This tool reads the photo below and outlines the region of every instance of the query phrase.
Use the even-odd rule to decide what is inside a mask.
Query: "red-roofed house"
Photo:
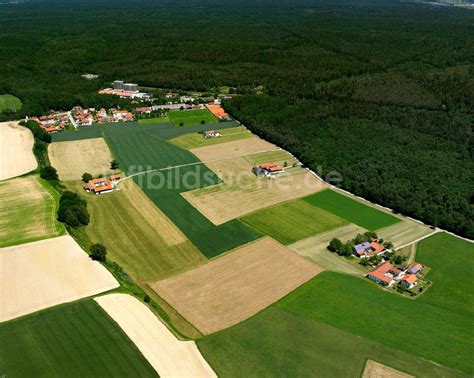
[[[421,271],[424,267],[422,264],[418,263],[414,263],[407,268],[407,273],[416,274]]]
[[[368,273],[367,277],[372,280],[385,286],[389,286],[393,284],[394,280],[400,278],[404,273],[404,272],[394,267],[391,263],[387,261],[379,265],[375,269]]]
[[[97,178],[99,179],[94,179],[90,180],[84,185],[84,189],[89,192],[93,192],[95,194],[101,194],[105,193],[110,192],[113,190],[113,185],[111,181],[107,179],[103,178]]]
[[[416,284],[418,279],[416,275],[412,274],[407,274],[400,280],[400,284],[409,289],[413,288]]]
[[[213,130],[208,130],[210,131],[205,131],[204,134],[203,133],[205,139],[221,137],[223,135],[217,131]]]

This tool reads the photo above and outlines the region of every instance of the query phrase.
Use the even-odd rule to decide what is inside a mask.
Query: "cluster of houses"
[[[285,171],[284,167],[281,166],[274,162],[270,162],[272,163],[268,163],[262,164],[253,168],[253,172],[259,177],[269,177],[276,176],[276,175],[284,173]]]
[[[128,122],[134,120],[134,115],[130,111],[113,108],[109,109],[108,111],[103,108],[97,111],[95,108],[84,109],[79,106],[72,109],[71,114],[75,122],[76,126],[90,126],[95,123],[107,123]]]
[[[115,183],[121,179],[121,177],[118,173],[113,175],[111,175],[109,179],[105,178],[101,178],[93,179],[89,180],[83,187],[85,191],[90,192],[96,194],[102,194],[107,193],[113,191]]]
[[[137,114],[141,114],[142,115],[146,114],[150,114],[154,112],[165,110],[187,110],[204,109],[206,105],[200,104],[195,104],[191,105],[183,103],[177,103],[175,104],[155,105],[151,106],[141,107],[134,109]]]
[[[116,80],[113,84],[113,88],[107,88],[99,91],[98,93],[104,95],[113,95],[117,96],[121,98],[127,99],[152,100],[152,95],[145,93],[139,91],[138,84],[132,83],[125,83],[120,80]]]
[[[32,120],[37,122],[42,129],[49,133],[52,133],[60,131],[67,127],[71,125],[70,113],[66,112],[57,113],[46,116],[36,117],[26,117],[26,120]]]
[[[382,263],[366,275],[368,278],[384,286],[391,287],[394,283],[398,283],[407,289],[412,289],[417,283],[418,279],[418,274],[423,270],[424,266],[419,263],[414,263],[407,267],[401,267],[400,269],[392,265],[390,262],[387,261]]]

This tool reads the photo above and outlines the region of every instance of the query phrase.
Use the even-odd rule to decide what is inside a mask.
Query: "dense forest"
[[[9,93],[20,98],[24,105],[19,113],[0,114],[0,119],[17,118],[54,109],[68,109],[75,105],[106,105],[114,100],[97,94],[97,90],[116,78],[136,82],[142,85],[162,88],[207,91],[223,86],[233,86],[241,96],[225,104],[228,110],[257,133],[295,153],[306,164],[324,175],[335,170],[343,175],[342,187],[401,212],[474,239],[474,154],[472,130],[474,123],[474,11],[393,1],[270,0],[144,1],[37,0],[30,3],[0,6],[0,94]],[[99,80],[86,80],[80,76],[85,73],[100,74]]]

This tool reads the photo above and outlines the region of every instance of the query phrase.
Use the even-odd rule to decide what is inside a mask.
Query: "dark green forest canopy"
[[[472,127],[474,123],[474,12],[455,8],[442,8],[391,1],[237,1],[75,1],[38,1],[22,5],[3,5],[0,10],[0,92],[18,96],[24,104],[21,114],[3,114],[3,118],[43,112],[52,109],[67,109],[76,104],[98,106],[117,101],[95,94],[99,88],[118,78],[148,86],[205,91],[222,86],[234,86],[244,96],[226,105],[227,109],[261,135],[289,149],[315,170],[320,166],[323,174],[336,169],[344,175],[342,185],[355,193],[436,225],[473,238],[473,195],[474,191]],[[84,73],[100,74],[99,80],[89,81],[80,77]],[[256,87],[262,94],[254,97]]]

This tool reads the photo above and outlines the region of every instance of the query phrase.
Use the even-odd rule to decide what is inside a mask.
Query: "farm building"
[[[97,178],[99,179],[94,179],[90,180],[84,185],[84,189],[88,192],[91,192],[95,194],[101,194],[111,192],[113,189],[113,185],[111,181],[107,179],[103,178]]]
[[[372,271],[368,273],[367,278],[372,280],[385,286],[391,286],[395,281],[395,279],[398,279],[403,276],[404,272],[395,267],[388,261],[381,264]]]
[[[418,273],[423,269],[423,265],[419,263],[414,263],[407,268],[407,273],[413,274],[417,274]]]
[[[418,279],[416,275],[414,274],[407,274],[400,280],[400,284],[409,289],[413,288],[416,284]]]
[[[121,179],[121,175],[119,174],[113,174],[115,175],[111,175],[110,178],[111,182],[114,183],[120,180]]]
[[[280,174],[285,172],[285,169],[281,166],[273,162],[271,163],[266,163],[254,168],[253,170],[256,175],[260,177],[265,176],[272,176]]]
[[[221,120],[229,119],[230,117],[228,113],[223,109],[221,105],[215,104],[208,104],[207,107],[210,112],[217,118]]]
[[[373,242],[367,242],[359,244],[353,247],[353,253],[356,257],[361,258],[366,258],[371,257],[377,255],[381,255],[385,253],[386,252],[386,248],[375,240],[371,241]]]
[[[208,130],[210,131],[205,131],[203,135],[205,139],[215,138],[220,137],[223,135],[217,131],[213,130]]]

